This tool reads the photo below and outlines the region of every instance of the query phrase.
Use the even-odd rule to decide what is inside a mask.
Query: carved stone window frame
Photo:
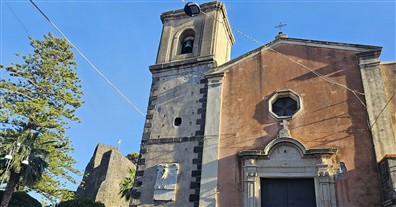
[[[292,138],[283,137],[272,140],[263,150],[245,150],[239,151],[238,155],[243,159],[244,189],[244,207],[252,207],[261,206],[260,178],[314,178],[316,202],[317,206],[332,207],[336,207],[336,202],[334,181],[333,158],[338,150],[334,149],[306,149],[303,144]],[[282,159],[274,158],[276,153],[285,150],[290,150],[299,155],[291,159]]]
[[[283,90],[279,90],[274,92],[268,100],[268,111],[271,116],[276,120],[280,121],[283,120],[287,120],[291,119],[302,109],[302,105],[301,98],[297,93],[290,89],[287,89]],[[288,97],[292,99],[297,102],[297,107],[296,111],[293,115],[289,116],[280,116],[273,112],[273,108],[272,106],[277,100],[281,98],[286,98],[284,97]]]

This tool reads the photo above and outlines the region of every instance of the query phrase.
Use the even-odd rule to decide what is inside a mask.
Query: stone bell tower
[[[138,162],[132,205],[137,206],[151,206],[155,205],[176,206],[199,206],[199,200],[204,138],[208,82],[205,76],[206,72],[230,60],[230,54],[231,46],[234,42],[234,38],[230,28],[224,4],[216,1],[200,5],[201,13],[192,17],[186,15],[182,9],[166,12],[161,15],[163,26],[156,64],[149,67],[152,74],[152,83],[140,152],[141,156]]]

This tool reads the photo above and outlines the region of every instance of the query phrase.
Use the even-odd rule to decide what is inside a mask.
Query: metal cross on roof
[[[279,28],[280,32],[282,32],[282,27],[285,27],[286,25],[287,24],[282,24],[282,22],[280,22],[278,26],[275,26],[275,28]]]

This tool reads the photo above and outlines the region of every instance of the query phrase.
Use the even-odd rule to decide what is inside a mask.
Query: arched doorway
[[[272,140],[263,150],[244,150],[239,152],[239,156],[243,158],[244,184],[244,204],[249,207],[264,206],[274,206],[271,204],[278,204],[275,206],[294,206],[302,204],[312,206],[325,207],[336,206],[334,182],[334,169],[332,159],[337,150],[335,149],[307,149],[299,142],[293,138],[283,137]]]

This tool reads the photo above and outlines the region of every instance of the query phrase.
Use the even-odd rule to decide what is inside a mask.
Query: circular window
[[[273,94],[269,100],[268,105],[268,109],[271,116],[278,120],[290,119],[301,109],[300,96],[295,93],[294,91],[290,90],[284,90],[280,91],[277,91]]]

